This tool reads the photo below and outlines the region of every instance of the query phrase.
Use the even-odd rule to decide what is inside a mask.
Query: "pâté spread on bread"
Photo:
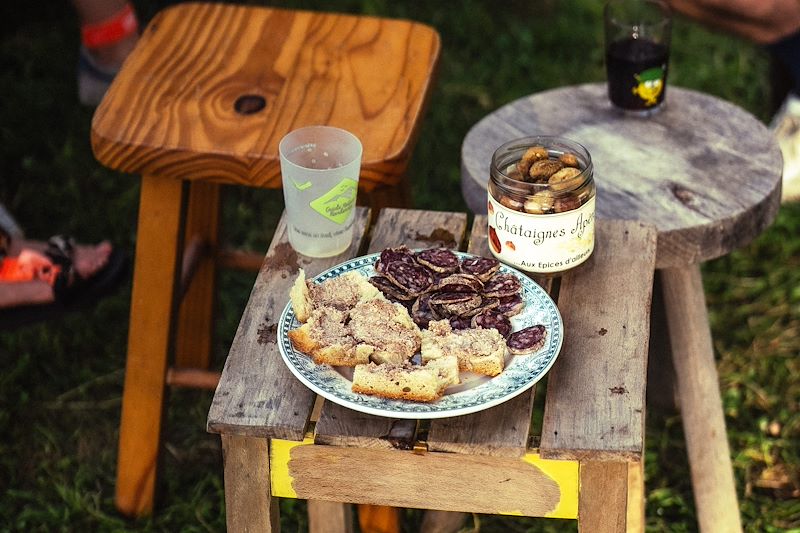
[[[524,309],[520,281],[515,275],[501,272],[497,259],[472,256],[462,258],[449,249],[433,248],[417,251],[401,246],[383,250],[374,265],[375,275],[368,278],[357,272],[350,272],[316,283],[307,279],[302,268],[290,291],[291,306],[301,326],[287,332],[293,348],[310,356],[316,364],[353,367],[352,391],[386,398],[428,402],[441,398],[448,386],[459,384],[461,371],[495,377],[503,371],[507,354],[522,355],[534,353],[544,345],[547,333],[544,325],[534,325],[513,332],[510,318]]]

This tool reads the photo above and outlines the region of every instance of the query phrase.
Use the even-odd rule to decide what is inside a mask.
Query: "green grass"
[[[0,531],[221,531],[225,522],[219,439],[203,431],[211,393],[174,390],[167,406],[159,508],[153,518],[131,521],[118,516],[113,507],[114,478],[130,292],[128,286],[95,308],[54,322],[0,335]],[[743,522],[748,532],[800,531],[800,298],[800,206],[783,207],[776,223],[753,243],[727,257],[707,263],[703,270]],[[309,1],[277,3],[281,5],[409,18],[432,24],[442,35],[443,52],[440,74],[411,167],[416,207],[449,210],[465,210],[459,188],[460,144],[468,129],[486,114],[515,98],[561,85],[603,80],[599,3],[591,0],[520,2],[463,1],[459,3],[367,0]],[[55,232],[69,232],[88,242],[108,238],[131,252],[136,238],[137,178],[105,170],[93,158],[88,144],[92,110],[78,106],[74,80],[78,46],[75,17],[67,2],[4,3],[0,56],[0,200],[13,211],[30,236],[44,238]],[[763,121],[769,120],[768,63],[763,52],[732,37],[711,33],[687,21],[677,21],[670,74],[671,83],[708,92],[739,104]],[[651,410],[648,414],[646,466],[648,532],[696,532],[696,520],[680,418]],[[227,189],[224,215],[228,239],[253,250],[265,251],[281,200],[280,192]],[[224,275],[215,365],[221,366],[254,278],[249,274]],[[480,516],[473,525],[483,532],[535,532],[575,530],[572,522]],[[282,501],[283,531],[306,531],[307,525],[302,501]],[[421,513],[408,510],[404,518],[407,531],[416,531]],[[157,2],[135,2],[146,19],[158,9]]]

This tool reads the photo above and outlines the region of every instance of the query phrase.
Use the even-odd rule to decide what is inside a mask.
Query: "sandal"
[[[115,248],[111,252],[105,265],[88,278],[82,278],[74,268],[73,259],[75,248],[75,241],[71,238],[56,234],[48,240],[42,259],[34,270],[26,269],[27,279],[17,271],[4,278],[8,281],[16,275],[16,281],[39,279],[47,282],[53,287],[54,301],[48,304],[33,304],[0,309],[0,330],[17,328],[21,326],[54,318],[66,312],[83,308],[97,302],[100,298],[109,294],[120,285],[127,271],[128,261],[126,255]],[[3,262],[3,266],[10,262],[13,268],[15,258],[6,258]],[[22,258],[24,253],[42,255],[29,250],[23,250],[18,257]]]

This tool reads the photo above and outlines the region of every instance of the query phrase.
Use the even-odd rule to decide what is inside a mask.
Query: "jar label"
[[[490,248],[494,256],[501,261],[525,271],[536,273],[553,273],[569,269],[584,262],[593,252],[595,237],[595,200],[594,196],[579,208],[561,213],[545,214],[530,214],[509,209],[495,200],[490,194],[488,198],[488,228]]]

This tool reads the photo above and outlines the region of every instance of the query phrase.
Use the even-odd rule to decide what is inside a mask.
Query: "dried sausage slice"
[[[392,248],[387,248],[381,251],[380,255],[374,266],[375,270],[380,273],[384,273],[385,269],[387,265],[396,261],[413,264],[416,264],[414,252],[404,245]]]
[[[501,298],[510,296],[517,294],[521,291],[521,284],[518,278],[512,274],[497,274],[490,279],[484,286],[484,296]]]
[[[538,350],[544,345],[547,333],[545,326],[540,324],[527,327],[511,334],[507,341],[507,345],[510,352],[514,354],[521,354],[532,353]]]
[[[449,320],[450,325],[453,330],[461,330],[470,329],[472,326],[471,320],[469,317],[455,316],[451,316]]]
[[[482,282],[486,282],[488,280],[498,271],[500,263],[497,259],[482,257],[466,257],[462,262],[460,267],[462,272],[477,276]]]
[[[512,326],[509,318],[502,314],[491,310],[485,310],[474,316],[471,323],[472,326],[486,329],[495,328],[506,340],[512,332]]]
[[[525,305],[520,294],[515,294],[510,296],[504,297],[498,299],[498,304],[495,310],[509,317],[513,316],[521,312]]]
[[[483,292],[484,285],[477,276],[461,273],[454,273],[438,281],[434,290],[444,292]]]
[[[459,267],[460,261],[457,255],[449,249],[445,248],[431,248],[420,251],[416,255],[416,259],[418,263],[425,266],[438,273],[451,273],[456,271]]]
[[[405,303],[414,300],[414,296],[410,295],[408,292],[394,284],[389,279],[384,276],[377,275],[369,278],[369,282],[383,293],[388,299],[398,301]]]
[[[429,305],[430,295],[428,294],[422,294],[414,302],[411,309],[411,315],[413,320],[419,327],[426,328],[431,320],[437,320],[441,318],[435,315]]]
[[[434,279],[432,273],[427,268],[415,263],[408,263],[400,260],[396,260],[385,264],[383,274],[393,283],[404,290],[409,294],[414,297],[426,291],[433,285]]]
[[[465,315],[480,306],[482,299],[480,295],[476,293],[460,292],[444,292],[432,294],[429,303],[430,307],[436,314],[447,317],[455,315],[460,316]]]

